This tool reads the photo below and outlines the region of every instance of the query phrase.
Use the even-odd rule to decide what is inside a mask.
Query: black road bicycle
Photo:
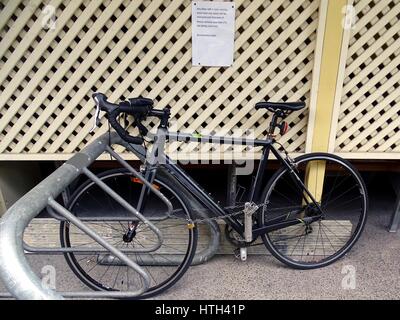
[[[110,124],[122,138],[132,146],[137,156],[143,163],[140,170],[144,177],[169,199],[173,206],[172,214],[166,216],[161,201],[141,182],[124,169],[109,170],[99,175],[100,179],[117,192],[157,226],[163,235],[163,243],[156,251],[144,254],[135,253],[128,256],[144,268],[151,278],[151,287],[139,298],[146,298],[161,293],[177,282],[190,266],[196,251],[198,236],[198,219],[223,219],[239,241],[245,246],[260,238],[272,255],[288,266],[298,269],[311,269],[327,266],[345,255],[359,238],[366,222],[368,199],[365,185],[358,171],[347,161],[335,155],[324,153],[307,154],[292,160],[286,151],[280,152],[274,135],[277,128],[283,135],[288,128],[284,118],[292,112],[303,110],[305,103],[281,103],[261,102],[256,105],[256,109],[264,109],[273,113],[266,140],[194,135],[168,132],[170,109],[157,110],[153,108],[153,101],[145,98],[136,98],[116,104],[108,102],[105,94],[97,93],[92,96],[97,104],[95,124],[99,124],[99,111],[104,111]],[[164,153],[164,144],[169,141],[214,143],[219,144],[249,145],[262,148],[262,156],[253,182],[249,188],[248,200],[233,207],[224,207],[190,177]],[[91,227],[118,248],[143,248],[156,242],[155,236],[146,224],[135,221],[113,221],[111,216],[121,216],[125,210],[91,180],[76,189],[67,208],[77,216],[94,215],[101,217],[90,223]],[[110,254],[101,254],[89,251],[85,254],[70,252],[64,254],[71,269],[86,285],[95,290],[130,290],[141,285],[141,278]],[[68,222],[63,221],[60,228],[61,245],[65,248],[87,246],[94,241]],[[274,155],[281,165],[265,185],[264,177],[270,152]],[[122,114],[132,116],[134,125],[139,129],[140,136],[132,136],[121,125],[119,119]],[[160,119],[156,134],[152,134],[143,123],[149,116]],[[200,211],[193,206],[193,199],[205,209]],[[151,150],[143,146],[151,143]]]

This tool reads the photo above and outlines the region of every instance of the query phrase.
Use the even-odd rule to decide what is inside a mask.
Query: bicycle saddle
[[[260,102],[255,105],[256,110],[262,109],[266,109],[273,112],[278,111],[276,110],[288,111],[292,112],[293,111],[298,111],[304,108],[305,106],[305,102],[287,102],[289,103],[283,102],[277,102],[279,103],[271,102]]]

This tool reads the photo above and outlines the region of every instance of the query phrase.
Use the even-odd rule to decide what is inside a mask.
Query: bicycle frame
[[[151,135],[154,141],[153,149],[147,157],[147,161],[150,166],[146,172],[145,177],[151,184],[155,178],[157,167],[164,163],[165,166],[183,186],[186,189],[206,208],[210,210],[214,217],[220,217],[243,237],[244,231],[244,224],[234,216],[226,217],[229,213],[202,188],[189,175],[164,153],[164,146],[167,141],[211,143],[222,144],[245,145],[250,145],[256,147],[263,147],[262,156],[257,171],[255,181],[250,190],[248,202],[253,202],[260,201],[262,184],[270,153],[274,155],[280,163],[290,171],[295,184],[303,190],[303,197],[306,205],[314,203],[322,214],[320,206],[295,172],[291,163],[287,159],[283,158],[274,146],[275,140],[269,138],[265,140],[215,136],[209,135],[189,134],[177,132],[170,132],[165,128],[159,127],[156,134]],[[319,219],[320,215],[317,216],[283,221],[279,220],[271,221],[263,226],[253,229],[253,240],[259,236],[268,232],[304,222],[312,222]],[[139,201],[139,211],[144,204],[146,191],[146,186],[143,187]]]

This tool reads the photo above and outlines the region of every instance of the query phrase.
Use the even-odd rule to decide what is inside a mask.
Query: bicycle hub
[[[123,235],[123,240],[125,243],[129,243],[132,242],[133,238],[136,236],[136,232],[137,224],[130,224],[128,231]]]

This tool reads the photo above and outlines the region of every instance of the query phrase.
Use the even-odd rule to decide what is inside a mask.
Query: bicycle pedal
[[[245,261],[247,260],[247,247],[241,247],[243,248],[238,248],[234,250],[234,252],[235,258],[239,259],[244,262]]]
[[[240,258],[242,262],[243,260],[243,262],[247,260],[247,248],[245,247],[241,248],[240,249]]]

